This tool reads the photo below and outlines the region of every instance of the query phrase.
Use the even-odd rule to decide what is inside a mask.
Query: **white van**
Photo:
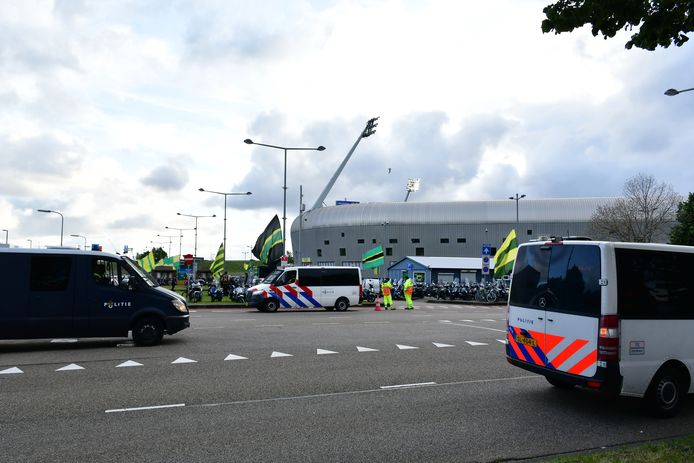
[[[312,308],[323,307],[328,310],[346,311],[350,305],[358,305],[362,297],[361,274],[360,267],[307,267],[288,267],[274,271],[258,285],[252,287],[247,291],[246,298],[248,305],[255,307],[262,312],[274,312],[281,308]]]
[[[673,416],[679,411],[688,392],[693,392],[691,379],[694,366],[694,247],[667,245],[563,240],[554,238],[550,241],[527,243],[519,247],[514,267],[508,307],[506,356],[511,364],[542,375],[553,385],[559,387],[579,386],[628,396],[645,397],[650,408],[659,416]]]

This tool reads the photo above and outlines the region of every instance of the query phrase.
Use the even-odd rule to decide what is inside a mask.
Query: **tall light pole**
[[[677,90],[673,88],[670,88],[664,92],[665,95],[670,96],[675,96],[681,93],[690,91],[694,91],[694,88],[690,88],[682,90]]]
[[[283,240],[286,249],[286,196],[287,188],[286,184],[287,174],[287,151],[309,151],[314,150],[319,151],[323,151],[327,148],[321,145],[315,148],[308,148],[286,147],[273,145],[254,142],[250,139],[245,139],[243,143],[267,147],[284,150],[284,179],[283,188],[284,192],[283,197],[283,228],[282,232]]]
[[[168,238],[169,240],[168,256],[171,257],[171,250],[172,238],[178,237],[178,235],[165,235],[157,234],[158,237]],[[180,254],[180,249],[179,251],[179,256]]]
[[[516,229],[518,229],[519,223],[519,200],[527,196],[524,194],[520,195],[516,192],[515,196],[508,197],[508,199],[517,201],[516,202]]]
[[[224,261],[226,261],[226,252],[227,244],[226,246],[227,236],[227,213],[226,215],[227,207],[227,196],[244,195],[250,195],[253,193],[249,191],[247,192],[221,192],[206,190],[203,188],[199,188],[199,191],[222,195],[224,196],[224,228],[223,235]]]
[[[166,229],[173,230],[178,230],[179,232],[179,236],[178,234],[179,240],[179,257],[183,256],[182,255],[182,241],[183,231],[188,231],[193,230],[195,229],[187,228],[178,228],[165,226],[164,228]]]
[[[86,250],[87,244],[87,239],[85,236],[77,234],[71,234],[70,236],[72,237],[83,238],[84,242],[84,248],[82,249]]]
[[[30,250],[33,246],[33,243],[31,239],[27,239],[28,242],[29,240],[30,248]]]
[[[186,217],[190,217],[195,219],[195,229],[194,227],[195,233],[194,253],[193,276],[195,278],[197,278],[197,247],[198,225],[198,218],[211,218],[216,217],[216,214],[208,215],[202,215],[186,214],[178,212],[177,211],[177,215]]]
[[[64,222],[64,218],[63,214],[57,211],[51,210],[39,209],[38,212],[47,213],[53,213],[57,214],[61,216],[61,229],[60,242],[60,246],[63,246],[63,236]]]
[[[2,231],[4,231],[6,235],[5,245],[6,243],[6,245],[10,244],[8,242],[8,237],[9,231],[6,229],[2,229]]]

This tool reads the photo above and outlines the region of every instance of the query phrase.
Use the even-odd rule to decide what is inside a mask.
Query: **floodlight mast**
[[[355,150],[362,138],[368,137],[376,132],[377,122],[380,117],[376,117],[369,120],[352,147],[318,198],[312,208],[315,209],[322,207],[324,201],[339,176]]]

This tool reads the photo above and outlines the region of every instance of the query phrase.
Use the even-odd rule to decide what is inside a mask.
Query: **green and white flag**
[[[223,273],[225,261],[224,263],[224,243],[221,243],[217,253],[215,259],[210,267],[210,270],[212,274],[213,278],[215,278]]]
[[[362,265],[363,269],[368,269],[378,267],[384,264],[384,254],[382,246],[378,246],[366,252],[362,256]]]
[[[514,263],[516,258],[518,246],[515,229],[512,229],[497,252],[494,257],[494,278],[500,278],[508,274],[512,271]]]

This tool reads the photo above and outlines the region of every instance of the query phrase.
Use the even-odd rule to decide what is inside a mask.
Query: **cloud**
[[[188,184],[188,174],[183,166],[175,164],[170,164],[166,165],[162,165],[155,168],[145,177],[141,179],[142,184],[149,186],[161,191],[177,191],[182,189]]]

